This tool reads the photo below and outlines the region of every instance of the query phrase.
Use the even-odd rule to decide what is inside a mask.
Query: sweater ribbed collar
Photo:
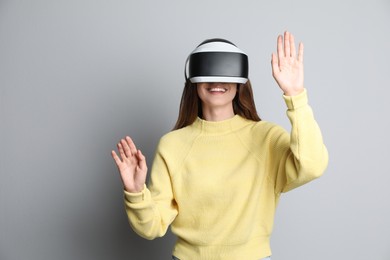
[[[197,128],[202,131],[203,134],[225,134],[231,132],[240,128],[244,126],[247,121],[246,119],[238,115],[235,115],[235,116],[229,119],[224,120],[220,121],[207,121],[198,117],[193,124],[194,127]]]

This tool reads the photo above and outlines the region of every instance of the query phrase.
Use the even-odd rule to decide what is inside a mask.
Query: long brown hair
[[[202,117],[202,107],[200,98],[198,97],[196,83],[191,83],[189,79],[187,79],[184,87],[180,105],[178,118],[173,130],[175,130],[191,125],[195,121],[197,117]],[[255,121],[261,121],[261,120],[257,113],[253,96],[253,93],[250,81],[249,79],[246,84],[238,84],[237,93],[233,101],[233,105],[234,113],[239,115],[247,119]]]

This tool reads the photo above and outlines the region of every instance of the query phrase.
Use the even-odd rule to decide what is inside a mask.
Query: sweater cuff
[[[150,193],[145,184],[144,185],[143,189],[141,192],[135,193],[131,193],[124,190],[124,196],[127,201],[131,203],[139,203],[144,201],[150,198]]]
[[[293,96],[289,96],[283,95],[283,97],[287,106],[290,110],[299,108],[304,106],[308,104],[308,101],[307,92],[305,88],[300,94]]]

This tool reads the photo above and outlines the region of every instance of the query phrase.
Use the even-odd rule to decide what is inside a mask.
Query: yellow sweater
[[[240,259],[251,260],[259,259],[271,255],[269,240],[272,230],[275,210],[281,193],[286,192],[319,177],[326,168],[328,161],[328,153],[323,143],[320,130],[315,120],[311,109],[307,102],[306,90],[299,95],[292,97],[283,96],[288,108],[287,114],[292,124],[291,135],[279,126],[265,121],[256,122],[245,119],[237,115],[230,119],[218,122],[205,121],[198,118],[192,125],[169,133],[162,137],[159,143],[152,169],[150,184],[140,193],[125,193],[125,205],[130,224],[136,233],[147,239],[163,236],[170,224],[172,232],[178,237],[173,254],[180,259],[186,260],[211,259],[235,260]]]

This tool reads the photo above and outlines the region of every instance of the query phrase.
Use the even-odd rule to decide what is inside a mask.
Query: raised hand
[[[147,170],[146,160],[144,156],[141,151],[137,149],[134,143],[130,137],[126,135],[126,138],[121,140],[117,145],[118,150],[120,155],[120,159],[114,150],[111,153],[120,173],[125,190],[131,193],[136,193],[142,191],[144,185],[146,180]]]
[[[272,72],[273,76],[277,83],[286,96],[293,96],[298,94],[302,92],[304,88],[304,79],[303,56],[303,49],[304,51],[303,43],[300,43],[299,46],[298,55],[296,55],[296,50],[294,40],[294,36],[290,33],[286,31],[284,34],[284,40],[282,35],[279,35],[277,39],[277,54],[272,53]]]

